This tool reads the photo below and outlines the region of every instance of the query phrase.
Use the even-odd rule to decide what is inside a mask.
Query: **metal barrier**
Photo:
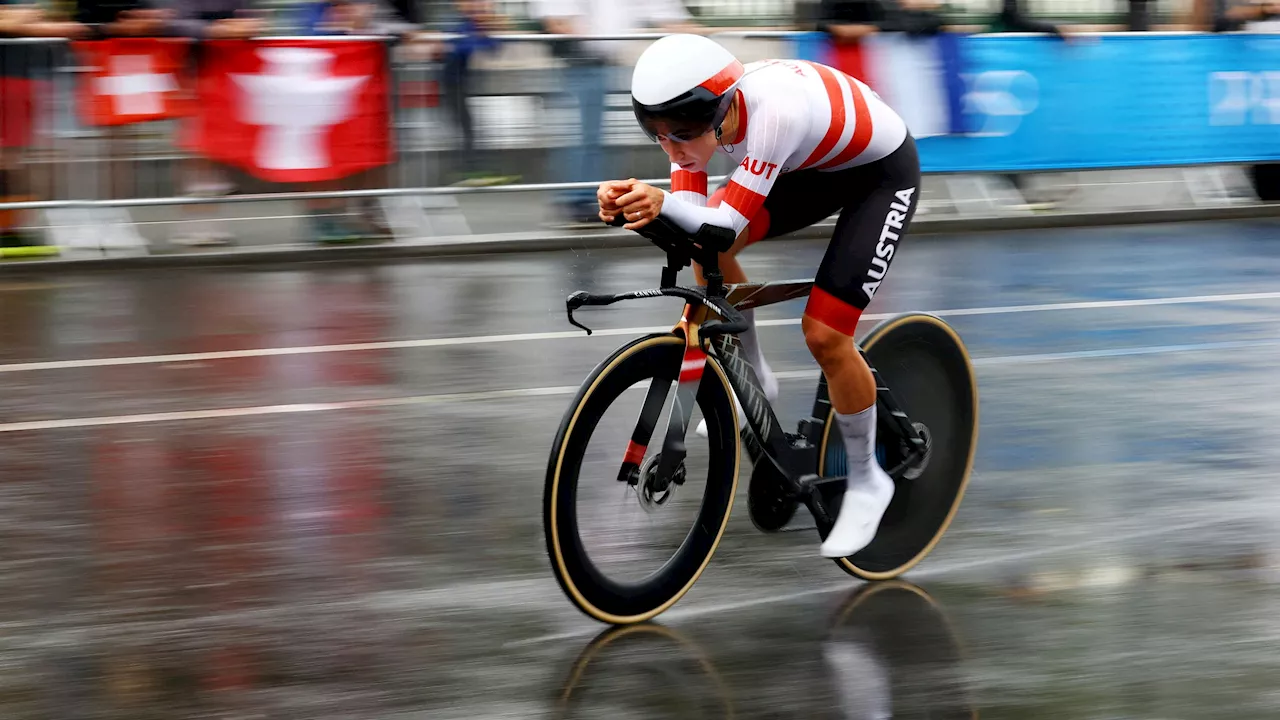
[[[22,159],[33,192],[19,202],[0,202],[0,211],[43,210],[54,214],[76,210],[121,211],[126,208],[154,208],[276,202],[300,203],[343,199],[416,200],[496,193],[554,193],[572,189],[593,190],[598,182],[530,182],[492,187],[453,187],[444,185],[445,159],[456,152],[454,125],[447,117],[444,93],[427,90],[441,80],[439,63],[406,59],[404,47],[389,47],[394,56],[393,125],[398,152],[391,165],[320,189],[289,189],[240,177],[240,192],[226,194],[184,193],[190,187],[184,165],[193,158],[173,144],[179,124],[171,121],[108,129],[88,128],[77,118],[75,96],[77,80],[86,70],[67,49],[65,41],[22,39],[14,41],[0,40],[0,60],[5,59],[4,48],[41,48],[48,61],[42,77],[52,102],[39,104],[39,131]],[[663,32],[614,36],[555,36],[544,34],[512,34],[500,36],[508,46],[507,56],[484,64],[475,103],[481,117],[515,119],[506,138],[490,136],[480,142],[484,150],[534,154],[528,162],[531,166],[556,164],[545,159],[556,150],[576,142],[577,133],[553,131],[574,125],[566,119],[575,113],[548,111],[546,99],[565,93],[557,80],[559,64],[547,50],[547,43],[561,39],[629,43],[635,54]],[[667,186],[665,160],[649,146],[631,118],[629,106],[622,104],[603,138],[611,153],[622,154],[630,147],[643,148],[654,186]],[[746,61],[775,54],[769,50],[798,36],[791,30],[726,31],[716,35]],[[66,215],[50,218],[50,224],[67,223],[91,232],[96,224],[131,225],[130,216],[118,212],[73,218]],[[608,90],[625,97],[626,72],[616,74]],[[484,107],[495,102],[517,104],[521,111],[513,113]],[[301,37],[308,41],[338,42],[373,38]],[[5,163],[16,162],[12,149],[0,156]],[[442,41],[455,37],[444,33],[428,36]]]

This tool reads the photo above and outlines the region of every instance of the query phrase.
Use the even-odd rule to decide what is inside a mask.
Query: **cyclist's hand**
[[[641,182],[632,180],[633,186],[627,193],[616,199],[615,205],[619,207],[628,223],[624,225],[624,229],[632,230],[641,229],[659,216],[664,199],[664,195],[661,190]]]
[[[606,223],[612,223],[619,210],[615,200],[629,191],[635,183],[635,179],[623,181],[607,181],[600,184],[597,191],[597,197],[600,208],[599,218]]]

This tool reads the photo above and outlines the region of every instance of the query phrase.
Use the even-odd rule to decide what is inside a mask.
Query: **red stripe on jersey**
[[[699,86],[718,96],[724,93],[733,85],[737,78],[741,77],[744,71],[744,67],[740,61],[735,60],[714,76],[703,82]]]
[[[855,333],[862,310],[839,299],[815,285],[811,291],[804,314],[840,333],[852,337]]]
[[[704,372],[706,355],[700,348],[694,347],[686,348],[683,359],[679,376],[679,382],[689,382],[699,380]]]
[[[683,170],[677,170],[671,174],[671,192],[689,191],[697,193],[702,195],[706,195],[708,186],[707,176],[705,172],[694,172]]]
[[[865,150],[871,141],[873,130],[869,108],[865,98],[854,80],[846,75],[849,83],[854,104],[855,120],[855,127],[853,136],[847,146],[832,160],[819,166],[820,169],[835,167],[851,160]]]
[[[643,461],[647,447],[640,445],[633,440],[629,442],[623,460],[624,463],[632,463],[638,465]]]
[[[723,203],[728,205],[749,220],[763,205],[765,201],[765,196],[748,189],[734,181],[730,181],[726,187]]]
[[[831,110],[831,120],[826,133],[816,149],[801,163],[800,167],[805,168],[821,159],[834,148],[844,132],[847,120],[842,90],[840,85],[833,71],[825,66],[812,63],[807,63],[819,74],[827,93]]]
[[[739,116],[737,126],[737,132],[734,138],[728,141],[730,145],[738,144],[745,140],[747,131],[748,113],[747,104],[741,90],[735,91],[737,103],[739,110]]]

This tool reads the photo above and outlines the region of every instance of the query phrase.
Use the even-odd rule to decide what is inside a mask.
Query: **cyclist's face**
[[[702,135],[684,142],[678,142],[662,136],[659,137],[659,143],[673,163],[680,165],[683,169],[696,172],[704,170],[714,155],[717,145],[714,131],[708,131]]]

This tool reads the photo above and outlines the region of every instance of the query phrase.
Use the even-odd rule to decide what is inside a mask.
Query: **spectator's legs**
[[[172,243],[187,245],[219,245],[229,243],[235,238],[214,215],[215,208],[211,205],[184,205],[182,210],[183,220],[178,231],[171,238]],[[181,163],[183,178],[184,194],[189,197],[214,197],[230,193],[234,189],[220,166],[206,159],[192,156]]]
[[[605,94],[610,68],[602,64],[569,68],[564,77],[577,104],[581,134],[580,139],[570,141],[566,152],[560,153],[560,177],[569,182],[600,181],[605,180],[604,171],[602,133]],[[570,218],[587,222],[598,222],[598,208],[594,189],[564,191],[559,199]]]

